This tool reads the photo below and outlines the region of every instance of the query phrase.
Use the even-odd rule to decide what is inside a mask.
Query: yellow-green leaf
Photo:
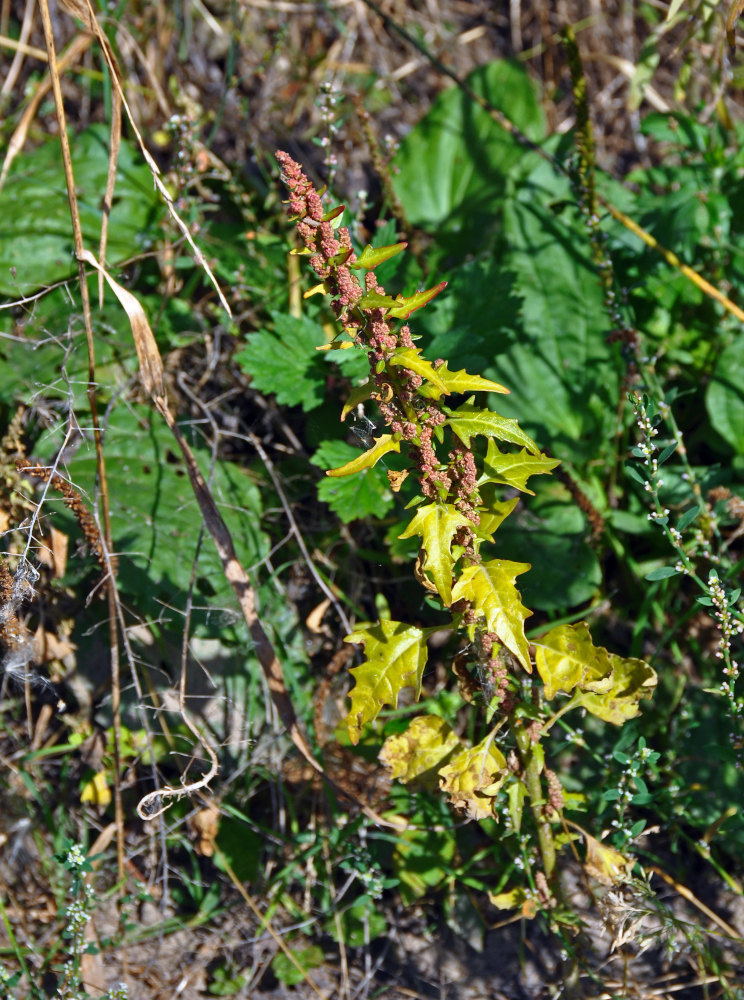
[[[445,382],[440,378],[439,373],[428,360],[423,357],[417,348],[398,348],[389,359],[389,363],[396,366],[407,368],[428,381],[439,391],[440,395],[448,391]]]
[[[484,462],[484,472],[478,482],[479,486],[488,482],[492,482],[511,486],[521,491],[534,495],[534,491],[527,488],[526,483],[530,476],[548,473],[561,463],[542,454],[532,455],[524,447],[519,453],[502,453],[492,438],[488,443],[487,453]]]
[[[385,261],[392,258],[404,250],[407,246],[407,242],[401,242],[396,244],[377,248],[367,245],[357,259],[355,263],[351,266],[355,268],[363,268],[369,270],[373,270]]]
[[[545,697],[551,699],[559,691],[570,693],[576,689],[576,702],[592,714],[608,722],[619,725],[640,713],[638,703],[642,697],[650,697],[657,680],[654,670],[640,659],[620,657],[594,645],[586,623],[557,626],[534,643],[536,666],[545,687]]]
[[[81,803],[89,802],[100,809],[104,809],[112,802],[112,794],[108,784],[107,777],[105,772],[96,772],[92,777],[83,784],[80,796]]]
[[[446,287],[447,283],[445,280],[427,290],[419,291],[410,296],[397,295],[393,308],[390,308],[388,315],[395,318],[406,319],[415,311],[427,304]]]
[[[352,389],[346,402],[342,410],[341,421],[344,421],[346,416],[361,403],[369,399],[375,390],[375,385],[371,379],[362,385]]]
[[[476,534],[481,538],[491,541],[494,533],[505,519],[514,509],[519,501],[516,497],[509,500],[494,502],[487,510],[479,510],[480,521],[479,525],[475,528]]]
[[[495,745],[493,735],[489,734],[480,744],[473,748],[465,748],[439,771],[441,789],[448,795],[453,806],[465,812],[469,818],[477,820],[488,818],[492,815],[492,806],[493,800],[509,774],[505,757]]]
[[[608,654],[611,666],[611,673],[608,679],[608,688],[599,694],[591,690],[582,691],[577,702],[588,711],[604,721],[619,725],[640,714],[639,702],[641,698],[651,697],[657,682],[656,672],[642,660],[634,658],[624,658],[614,654]]]
[[[333,477],[347,476],[367,468],[371,468],[386,454],[392,451],[400,452],[400,441],[394,439],[392,435],[383,435],[376,439],[373,447],[339,468],[327,471],[326,475]]]
[[[525,448],[534,455],[541,455],[538,445],[520,428],[516,420],[503,417],[493,411],[473,405],[474,396],[452,412],[446,422],[469,449],[471,437],[479,435],[506,441]]]
[[[530,564],[520,563],[496,559],[469,566],[464,569],[452,592],[453,602],[465,598],[472,603],[476,611],[485,616],[488,630],[497,634],[500,641],[514,654],[526,671],[531,672],[529,645],[525,635],[524,622],[532,613],[521,604],[521,596],[514,583],[516,577],[530,569]]]
[[[413,687],[417,699],[420,693],[421,680],[427,657],[426,639],[435,629],[422,629],[396,621],[382,621],[377,624],[358,628],[343,641],[364,644],[366,661],[350,671],[356,683],[350,694],[351,707],[346,721],[352,743],[358,743],[363,725],[375,719],[385,704],[396,707],[399,694],[404,687]]]
[[[561,625],[552,629],[538,640],[534,641],[536,666],[544,685],[546,698],[552,699],[559,690],[569,693],[576,687],[584,687],[589,683],[595,689],[608,685],[599,683],[610,675],[612,669],[609,655],[605,649],[594,645],[586,623],[580,622],[575,624]]]
[[[428,715],[415,718],[405,732],[388,737],[384,743],[378,759],[391,770],[392,777],[406,783],[417,779],[432,782],[436,788],[436,770],[453,751],[461,745],[457,737],[447,722],[439,716]]]
[[[405,539],[418,534],[422,539],[422,546],[426,554],[423,569],[429,575],[445,605],[449,606],[452,602],[452,570],[455,560],[451,550],[453,536],[459,528],[472,523],[451,504],[430,503],[419,508],[411,522],[399,537]]]
[[[445,385],[444,393],[455,393],[462,394],[475,391],[487,391],[501,393],[509,393],[509,389],[495,382],[477,375],[471,375],[465,369],[453,372],[449,371],[447,361],[436,370],[439,381]],[[441,390],[426,386],[422,386],[420,392],[429,398],[439,399],[443,393]]]

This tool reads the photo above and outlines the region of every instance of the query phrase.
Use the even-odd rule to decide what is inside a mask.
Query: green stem
[[[540,762],[533,750],[533,745],[528,732],[522,721],[512,718],[511,727],[515,737],[524,775],[524,781],[530,800],[530,805],[537,829],[538,841],[545,875],[550,883],[555,873],[556,861],[556,850],[552,827],[545,817],[544,807],[546,803],[540,779]]]

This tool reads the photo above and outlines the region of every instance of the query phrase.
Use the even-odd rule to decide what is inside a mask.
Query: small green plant
[[[516,422],[476,403],[476,393],[507,393],[503,386],[465,370],[453,371],[442,358],[430,362],[416,346],[406,319],[443,290],[445,282],[410,296],[388,296],[374,274],[377,267],[405,249],[404,243],[354,253],[349,231],[339,225],[343,207],[325,211],[320,195],[290,156],[280,152],[278,157],[290,195],[289,206],[306,254],[321,282],[310,291],[327,295],[343,331],[332,346],[355,347],[366,352],[370,370],[366,382],[352,390],[341,419],[360,404],[373,399],[389,432],[374,437],[368,450],[327,474],[334,478],[349,476],[398,455],[401,460],[386,473],[393,491],[407,490],[414,515],[399,537],[421,539],[414,572],[434,608],[447,615],[447,621],[427,628],[388,618],[357,626],[345,640],[364,646],[365,661],[351,670],[355,681],[347,721],[350,739],[355,744],[385,706],[396,707],[401,690],[412,687],[418,699],[428,655],[427,640],[436,630],[449,629],[457,649],[452,666],[461,692],[478,710],[471,740],[463,739],[447,719],[435,714],[416,717],[405,731],[387,737],[380,757],[403,783],[437,784],[454,808],[473,820],[499,819],[507,830],[520,832],[531,822],[539,849],[542,869],[527,873],[527,884],[500,894],[501,903],[552,907],[560,895],[557,851],[572,837],[563,820],[564,797],[559,778],[545,760],[545,740],[553,725],[568,711],[577,707],[617,726],[638,715],[640,699],[651,695],[657,675],[642,659],[621,657],[595,645],[585,623],[557,624],[529,643],[524,626],[529,615],[514,581],[531,566],[497,557],[492,548],[495,532],[516,506],[516,499],[503,499],[504,488],[527,494],[529,477],[548,473],[559,463],[545,455]],[[595,867],[615,880],[628,871],[627,860],[587,836]]]
[[[54,997],[58,1000],[83,1000],[88,994],[83,984],[81,960],[84,954],[93,948],[86,939],[86,929],[94,909],[95,893],[88,877],[93,869],[81,845],[69,842],[66,851],[54,857],[61,869],[67,873],[69,880],[66,895],[66,905],[61,914],[63,919],[62,938],[66,941],[67,959],[59,968],[53,967],[58,976]],[[11,946],[15,954],[19,969],[12,973],[0,962],[0,999],[13,1000],[18,994],[18,989],[24,982],[28,991],[26,995],[38,1000],[48,997],[49,993],[41,986],[28,962],[25,951],[16,939],[0,897],[0,911]],[[102,994],[102,1000],[125,1000],[129,995],[126,984],[121,983]]]

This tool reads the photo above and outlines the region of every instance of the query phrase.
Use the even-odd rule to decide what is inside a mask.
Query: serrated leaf
[[[272,312],[273,330],[263,329],[251,335],[244,347],[236,353],[235,359],[246,374],[250,376],[253,387],[266,394],[275,394],[278,403],[291,406],[300,405],[305,413],[319,406],[325,398],[326,370],[315,349],[326,342],[322,327],[305,316],[298,318],[290,315]]]
[[[355,268],[361,268],[369,270],[373,270],[386,261],[396,256],[404,250],[409,245],[405,242],[401,242],[396,244],[377,248],[367,245],[352,266]]]
[[[579,694],[578,703],[592,714],[604,721],[620,726],[640,713],[639,699],[651,697],[658,681],[655,671],[644,661],[634,658],[624,658],[614,654],[608,654],[611,666],[610,685],[600,693],[587,689]]]
[[[452,592],[453,602],[464,598],[471,602],[477,613],[484,614],[488,630],[496,633],[499,639],[515,656],[527,672],[531,672],[529,645],[524,632],[524,622],[532,613],[521,604],[520,594],[513,582],[516,577],[530,569],[530,564],[496,559],[465,567]]]
[[[382,621],[375,625],[358,628],[343,640],[364,645],[366,659],[364,663],[349,670],[356,682],[350,694],[351,707],[346,720],[351,741],[355,746],[360,738],[362,727],[375,719],[384,705],[396,707],[399,694],[404,687],[414,687],[416,699],[420,693],[421,679],[428,655],[426,640],[434,629],[421,629],[401,622]]]
[[[511,499],[492,503],[486,510],[479,510],[480,523],[475,529],[477,536],[485,540],[491,541],[494,533],[505,519],[510,515],[520,500],[516,497]]]
[[[343,523],[349,523],[355,520],[372,516],[379,518],[384,517],[393,505],[394,500],[385,471],[382,467],[365,469],[345,478],[325,478],[318,483],[317,489],[319,498],[330,506]],[[360,452],[344,441],[323,441],[310,461],[315,465],[323,469],[354,459]]]
[[[433,368],[432,364],[424,358],[416,348],[401,348],[396,350],[389,359],[389,363],[398,366],[407,368],[428,381],[442,393],[447,393],[447,387],[439,375],[439,371]]]
[[[449,797],[450,801],[454,807],[465,812],[470,819],[479,820],[491,817],[493,800],[509,774],[505,757],[496,746],[491,733],[479,744],[473,748],[465,748],[446,765],[439,770],[440,787]]]
[[[449,411],[449,416],[446,422],[465,445],[469,449],[471,437],[479,435],[506,441],[523,447],[536,456],[541,454],[537,445],[519,426],[517,420],[503,417],[493,411],[473,405],[474,396],[454,411]]]
[[[570,694],[575,689],[588,683],[597,684],[610,675],[611,667],[609,655],[605,649],[594,645],[586,623],[580,622],[576,624],[559,625],[537,640],[533,640],[536,667],[545,687],[545,697],[550,700],[561,690]]]
[[[547,474],[560,464],[559,460],[553,459],[541,454],[530,454],[524,447],[519,453],[507,453],[501,452],[493,439],[488,442],[487,452],[483,466],[484,472],[478,482],[479,486],[487,482],[499,483],[510,486],[534,496],[534,492],[526,487],[526,480],[533,475]]]
[[[392,777],[406,783],[417,780],[433,779],[436,787],[436,770],[455,749],[461,746],[459,739],[446,721],[439,716],[428,715],[415,718],[405,732],[388,737],[385,741],[379,755],[380,761],[390,769]]]
[[[429,289],[419,291],[410,296],[397,295],[394,306],[389,311],[388,315],[391,317],[405,320],[414,312],[426,305],[442,291],[447,285],[447,281],[443,281]]]
[[[339,468],[327,470],[326,475],[333,477],[339,477],[348,476],[365,469],[371,469],[387,452],[400,452],[400,441],[394,439],[392,435],[384,435],[375,439],[375,443],[372,448],[362,453]]]
[[[430,503],[419,508],[414,517],[403,533],[398,536],[401,540],[418,534],[422,539],[422,546],[427,554],[423,568],[430,576],[446,607],[452,603],[452,570],[455,560],[451,551],[452,539],[456,530],[472,523],[451,504]]]
[[[446,362],[436,369],[437,376],[446,388],[444,392],[462,394],[475,391],[487,391],[508,394],[510,390],[496,382],[478,375],[471,375],[464,369],[452,372],[448,368],[448,363]],[[430,386],[422,386],[420,392],[429,398],[439,399],[442,393]]]

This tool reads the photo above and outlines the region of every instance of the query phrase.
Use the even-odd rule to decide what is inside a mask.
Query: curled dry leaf
[[[128,316],[138,356],[141,377],[144,388],[155,399],[159,398],[164,400],[166,396],[162,362],[157,344],[142,306],[136,297],[112,278],[89,251],[84,250],[80,256],[104,277]]]

